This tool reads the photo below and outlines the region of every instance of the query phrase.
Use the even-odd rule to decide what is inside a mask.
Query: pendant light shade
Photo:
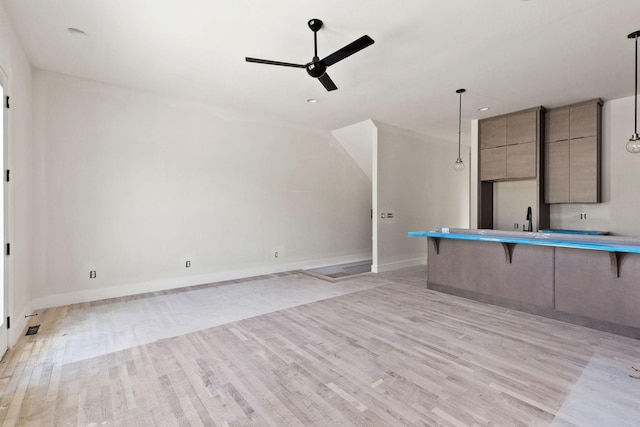
[[[458,156],[455,162],[453,167],[456,172],[460,172],[464,170],[465,166],[461,158],[461,116],[462,94],[467,90],[463,89],[459,89],[455,92],[459,94],[459,118],[458,141]]]
[[[640,31],[636,31],[628,35],[628,38],[632,38],[635,39],[635,99],[634,122],[634,132],[626,145],[626,149],[631,153],[640,153],[640,136],[638,133],[637,125],[638,111],[638,39],[640,36]]]

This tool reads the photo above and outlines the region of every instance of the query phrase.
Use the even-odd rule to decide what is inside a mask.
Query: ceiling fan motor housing
[[[308,74],[314,78],[318,78],[325,74],[327,68],[325,64],[316,57],[315,57],[312,62],[306,64],[306,69]]]

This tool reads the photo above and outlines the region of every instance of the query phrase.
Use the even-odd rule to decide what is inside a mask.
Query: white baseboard
[[[279,264],[251,267],[244,269],[218,272],[200,275],[185,276],[112,286],[94,289],[49,295],[34,299],[31,304],[34,308],[39,309],[127,296],[192,286],[246,278],[289,271],[319,268],[334,265],[361,261],[371,259],[371,253],[360,253],[360,254],[297,262],[285,264]]]
[[[413,266],[423,265],[427,265],[427,257],[418,258],[407,260],[397,261],[386,263],[378,264],[377,268],[377,272],[380,273]]]

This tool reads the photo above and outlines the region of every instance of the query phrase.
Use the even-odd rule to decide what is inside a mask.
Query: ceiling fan
[[[323,27],[323,22],[319,19],[312,19],[308,21],[309,28],[314,32],[314,56],[311,62],[304,64],[298,64],[276,61],[247,57],[245,58],[247,62],[251,62],[265,64],[301,68],[305,68],[308,74],[312,77],[316,78],[320,81],[327,91],[332,91],[338,88],[326,72],[327,68],[344,59],[373,44],[374,40],[367,35],[363,36],[349,44],[329,55],[323,59],[319,59],[317,49],[317,32]]]

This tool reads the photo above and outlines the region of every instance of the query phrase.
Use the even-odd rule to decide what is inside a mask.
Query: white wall
[[[494,229],[510,231],[526,231],[528,223],[526,219],[527,208],[532,207],[533,216],[532,221],[533,229],[538,218],[535,218],[538,189],[537,183],[535,179],[529,179],[527,180],[520,180],[499,182],[493,183]]]
[[[30,258],[33,240],[30,228],[32,215],[31,169],[32,163],[31,110],[32,106],[31,91],[31,68],[9,21],[3,3],[0,1],[0,65],[8,78],[8,85],[5,89],[11,100],[7,126],[9,134],[8,150],[5,167],[12,170],[12,179],[7,189],[9,201],[8,220],[8,239],[12,244],[11,256],[5,258],[7,270],[8,290],[8,315],[12,319],[8,345],[13,346],[21,336],[26,324],[25,315],[31,312],[31,278],[32,267]]]
[[[634,130],[634,98],[630,97],[605,103],[603,108],[604,134],[603,138],[606,142],[605,158],[609,159],[608,163],[604,169],[610,179],[603,182],[604,191],[610,195],[610,213],[611,217],[609,230],[617,234],[636,236],[640,237],[640,154],[632,154],[626,151],[625,146]]]
[[[469,150],[464,146],[461,154],[467,168],[462,172],[454,172],[453,166],[457,157],[457,146],[449,142],[375,121],[378,128],[377,181],[378,270],[384,271],[408,265],[426,262],[427,252],[427,239],[413,238],[407,237],[407,232],[429,230],[438,227],[469,227]],[[381,219],[380,214],[392,212],[395,216],[391,219]]]
[[[369,258],[371,254],[370,214],[371,196],[369,180],[329,133],[318,133],[269,124],[222,118],[212,108],[38,70],[34,71],[35,217],[34,306],[43,307],[299,268],[314,267]],[[97,270],[97,278],[89,279],[89,270]],[[191,260],[192,268],[185,268],[185,260]]]

